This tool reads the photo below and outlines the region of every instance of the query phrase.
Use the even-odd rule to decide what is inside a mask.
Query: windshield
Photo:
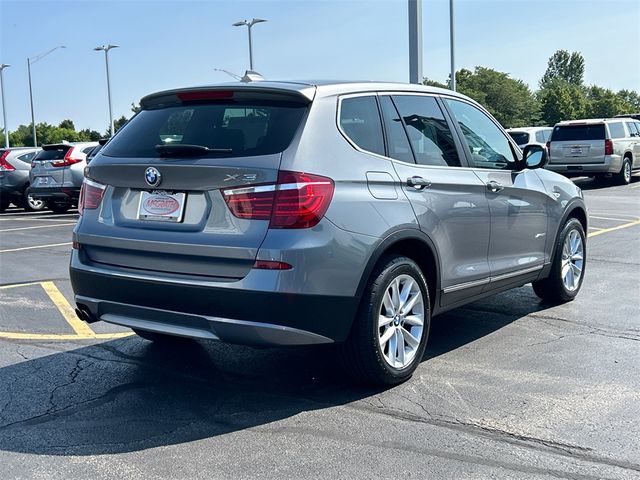
[[[225,101],[217,102],[190,104],[141,111],[100,151],[105,156],[154,158],[158,156],[158,148],[182,145],[206,147],[199,156],[206,157],[240,157],[265,155],[283,152],[290,143],[302,119],[306,106],[296,102],[248,101],[242,102]]]

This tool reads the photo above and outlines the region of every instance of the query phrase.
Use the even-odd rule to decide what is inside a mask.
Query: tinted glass
[[[31,153],[24,154],[17,157],[17,159],[25,163],[30,163],[31,161],[35,156],[37,152],[29,152]]]
[[[536,135],[536,142],[540,143],[544,143],[546,142],[545,133],[544,131],[537,131],[535,137]]]
[[[622,122],[618,122],[614,123],[611,123],[608,125],[611,138],[622,138],[626,137],[626,133]]]
[[[551,139],[553,141],[569,141],[592,140],[605,140],[605,129],[604,124],[595,124],[593,125],[574,125],[558,126],[554,127]]]
[[[407,134],[411,143],[417,163],[425,165],[444,166],[460,166],[460,162],[451,131],[434,97],[422,96],[406,96],[394,96],[393,100],[396,105],[406,127]]]
[[[509,142],[502,130],[484,113],[476,107],[461,101],[450,99],[445,99],[451,109],[455,118],[459,125],[465,138],[473,166],[480,168],[511,169],[515,167],[515,158]]]
[[[48,150],[42,150],[38,152],[34,160],[56,160],[63,159],[68,150],[72,147],[70,146],[66,146]]]
[[[525,132],[508,132],[508,133],[514,140],[518,145],[524,145],[528,143],[529,143],[529,134]]]
[[[340,118],[340,126],[343,131],[357,146],[366,151],[384,155],[384,145],[382,127],[381,121],[376,100],[374,96],[365,96],[361,97],[347,98],[341,101]]]
[[[626,125],[630,136],[636,136],[637,132],[638,133],[636,129],[635,124],[631,122],[627,122]]]
[[[98,145],[92,149],[87,155],[87,159],[86,160],[88,164],[97,154],[102,148],[104,146],[100,145]]]
[[[290,143],[306,110],[306,105],[292,102],[233,102],[226,101],[175,106],[142,111],[132,118],[104,148],[101,153],[108,156],[153,158],[158,156],[156,145],[197,145],[215,149],[230,149],[230,152],[215,152],[200,154],[204,157],[233,157],[266,155],[282,152]]]
[[[386,96],[380,98],[380,101],[387,138],[388,156],[394,159],[410,163],[415,163],[409,142],[400,117],[390,97]]]
[[[90,146],[82,149],[81,151],[87,155],[96,147],[94,146]]]

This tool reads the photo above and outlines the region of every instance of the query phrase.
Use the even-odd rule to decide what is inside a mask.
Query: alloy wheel
[[[577,230],[571,230],[564,240],[562,255],[561,273],[563,284],[567,290],[573,292],[579,287],[584,264],[584,249],[582,237]]]

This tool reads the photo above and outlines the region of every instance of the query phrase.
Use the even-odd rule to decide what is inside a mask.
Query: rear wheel
[[[537,296],[544,300],[555,303],[564,303],[572,300],[577,296],[583,281],[586,262],[586,255],[585,234],[581,223],[576,218],[570,218],[565,224],[559,236],[555,251],[554,259],[549,276],[547,278],[531,283]]]
[[[69,210],[71,204],[65,203],[46,202],[46,204],[47,208],[51,210],[52,212],[60,214],[65,213]]]
[[[22,207],[27,211],[40,211],[46,208],[45,202],[42,200],[34,198],[25,191],[23,194],[23,200]]]
[[[626,185],[631,182],[632,172],[631,159],[628,157],[624,157],[622,167],[619,173],[615,175],[615,182],[621,185]]]
[[[362,299],[360,308],[348,340],[341,347],[342,356],[346,368],[355,379],[368,383],[383,384],[397,384],[410,378],[422,359],[427,342],[431,314],[427,282],[418,265],[412,260],[403,256],[394,255],[383,257],[374,271]]]

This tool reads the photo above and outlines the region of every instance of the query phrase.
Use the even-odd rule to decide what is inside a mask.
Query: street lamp
[[[34,147],[37,147],[37,142],[35,120],[34,114],[33,99],[32,89],[31,70],[31,65],[35,63],[48,55],[54,51],[58,49],[62,49],[67,48],[63,45],[55,47],[32,58],[31,57],[27,58],[28,68],[29,89],[30,97],[30,101],[33,135]]]
[[[117,48],[120,46],[108,44],[93,48],[94,51],[104,51],[105,55],[106,73],[107,80],[108,100],[109,111],[110,125],[110,136],[114,136],[114,126],[112,110],[111,92],[109,71],[108,54],[109,50],[113,48]]]
[[[9,138],[6,114],[5,97],[3,80],[3,76],[2,71],[6,68],[11,66],[8,64],[0,64],[0,91],[2,98],[3,122],[4,128],[5,144],[5,148],[9,148]]]
[[[232,24],[232,26],[247,26],[248,28],[249,52],[250,70],[254,71],[253,70],[253,61],[252,44],[251,27],[258,23],[266,22],[267,20],[254,18],[250,21],[244,20]]]

